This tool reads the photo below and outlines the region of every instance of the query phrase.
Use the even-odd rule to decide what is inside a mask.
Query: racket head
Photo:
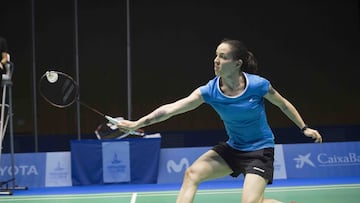
[[[105,139],[113,139],[118,137],[122,135],[123,133],[118,128],[112,127],[115,126],[110,123],[103,123],[99,125],[94,132],[95,132],[96,137],[100,140]]]
[[[64,108],[69,106],[73,104],[78,98],[78,85],[72,77],[65,73],[57,71],[46,71],[41,77],[39,81],[39,92],[43,99],[52,105],[59,108]],[[57,77],[49,77],[49,73]]]

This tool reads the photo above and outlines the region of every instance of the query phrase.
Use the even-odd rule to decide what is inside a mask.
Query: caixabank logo
[[[319,167],[343,166],[353,166],[360,165],[360,154],[350,152],[346,154],[333,154],[323,153],[317,154],[315,161]],[[296,163],[295,167],[300,169],[306,166],[313,167],[317,167],[311,159],[311,153],[306,153],[308,154],[304,155],[299,154],[294,160]]]
[[[359,143],[330,143],[326,144],[311,144],[291,145],[285,149],[286,163],[287,172],[289,177],[317,177],[340,176],[360,175],[360,152]]]
[[[296,163],[295,167],[298,168],[302,168],[306,165],[313,167],[315,167],[315,165],[311,159],[310,160],[311,153],[307,153],[308,154],[304,155],[299,154],[296,158],[295,156],[294,160]]]
[[[355,166],[360,165],[360,152],[359,154],[355,152],[348,152],[350,153],[342,154],[334,154],[322,153],[318,154],[317,158],[317,162],[318,160],[320,166]]]

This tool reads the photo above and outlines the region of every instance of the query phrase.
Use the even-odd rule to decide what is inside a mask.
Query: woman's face
[[[236,72],[239,73],[239,69],[241,65],[241,60],[233,60],[233,58],[231,52],[231,46],[226,43],[222,43],[217,47],[216,52],[216,56],[214,60],[214,69],[215,75],[220,76],[225,76],[233,74]]]

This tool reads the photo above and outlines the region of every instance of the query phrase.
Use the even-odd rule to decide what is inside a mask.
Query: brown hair
[[[233,59],[237,60],[241,59],[243,62],[242,66],[241,67],[241,71],[248,72],[246,73],[251,73],[255,74],[257,72],[258,68],[258,64],[256,59],[253,53],[249,51],[248,50],[245,45],[242,41],[229,39],[225,39],[221,41],[221,43],[225,43],[230,45],[232,48],[232,53]]]

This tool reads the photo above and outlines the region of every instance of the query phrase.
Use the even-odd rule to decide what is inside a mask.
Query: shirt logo
[[[262,169],[257,167],[253,167],[253,169],[259,171],[263,173],[266,171]]]

